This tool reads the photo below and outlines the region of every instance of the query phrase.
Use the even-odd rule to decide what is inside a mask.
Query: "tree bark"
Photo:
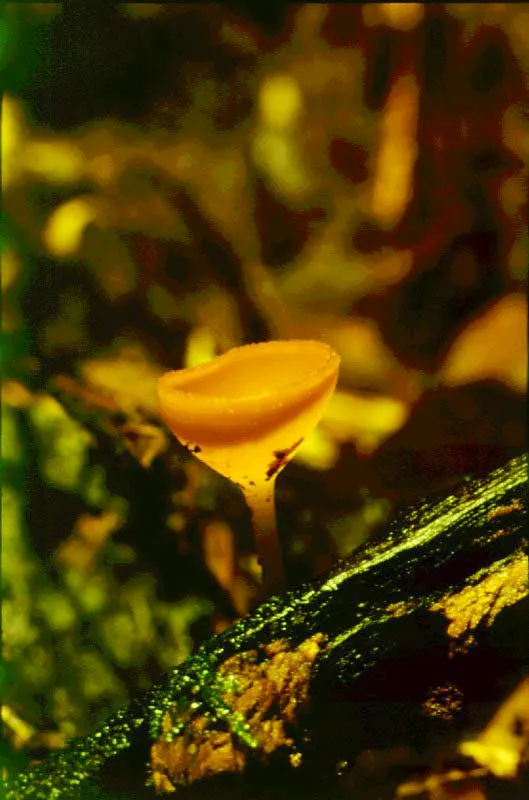
[[[460,748],[463,738],[477,734],[526,673],[529,653],[525,628],[528,602],[526,542],[527,460],[524,454],[486,476],[466,480],[454,490],[426,501],[398,515],[385,532],[312,584],[271,599],[224,632],[212,638],[157,686],[109,719],[99,730],[24,771],[8,786],[5,800],[101,798],[153,798],[158,791],[188,798],[343,797],[403,797],[428,791],[428,781],[489,781],[493,797],[496,785],[521,773],[529,738],[529,720],[519,720],[509,773],[478,748]],[[511,798],[528,788],[521,778],[509,787]]]

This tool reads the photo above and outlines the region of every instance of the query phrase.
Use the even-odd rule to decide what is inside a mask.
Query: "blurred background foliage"
[[[2,248],[3,718],[9,760],[20,750],[36,756],[94,728],[99,720],[186,657],[198,643],[249,609],[256,592],[256,563],[247,508],[233,487],[188,455],[168,434],[157,414],[155,379],[167,369],[199,364],[236,345],[269,339],[316,338],[331,344],[342,357],[340,385],[322,421],[278,482],[278,512],[290,574],[296,584],[322,571],[380,527],[394,508],[472,472],[487,471],[525,447],[527,219],[529,12],[526,4],[284,4],[144,4],[78,0],[70,3],[7,3],[0,27],[0,53],[5,89],[2,104]]]

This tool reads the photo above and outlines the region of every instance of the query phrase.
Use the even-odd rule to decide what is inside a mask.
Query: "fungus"
[[[166,373],[159,379],[158,387],[161,415],[178,440],[207,465],[240,487],[252,514],[257,551],[263,574],[263,589],[269,595],[285,588],[283,561],[276,525],[274,490],[277,475],[291,459],[304,438],[317,424],[336,385],[340,358],[328,345],[317,341],[291,340],[268,342],[237,347],[203,365]]]

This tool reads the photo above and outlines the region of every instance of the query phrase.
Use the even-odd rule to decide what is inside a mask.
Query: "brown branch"
[[[460,748],[463,738],[487,726],[495,709],[526,673],[527,639],[519,635],[527,610],[527,559],[524,552],[526,512],[526,457],[519,457],[487,476],[464,482],[458,489],[403,512],[377,541],[369,543],[314,584],[272,599],[220,635],[209,640],[160,685],[116,715],[94,735],[73,742],[62,752],[22,774],[7,794],[8,800],[32,798],[83,798],[118,790],[133,798],[155,797],[155,789],[145,787],[144,762],[151,760],[150,777],[158,791],[185,797],[305,797],[392,797],[401,785],[401,796],[420,786],[430,793],[453,779],[460,783],[479,780],[494,791],[494,781],[511,780],[525,765],[523,746],[513,757],[516,771],[501,776],[486,759],[483,747]],[[509,787],[510,797],[527,788],[522,779]]]

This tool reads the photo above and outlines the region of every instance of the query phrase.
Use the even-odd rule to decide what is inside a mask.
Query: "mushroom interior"
[[[273,346],[260,345],[238,348],[201,367],[188,371],[176,373],[172,388],[192,394],[201,394],[231,398],[246,396],[258,396],[278,392],[287,387],[305,380],[324,367],[331,357],[330,349],[318,343],[293,343],[291,348],[284,341],[280,349]]]

